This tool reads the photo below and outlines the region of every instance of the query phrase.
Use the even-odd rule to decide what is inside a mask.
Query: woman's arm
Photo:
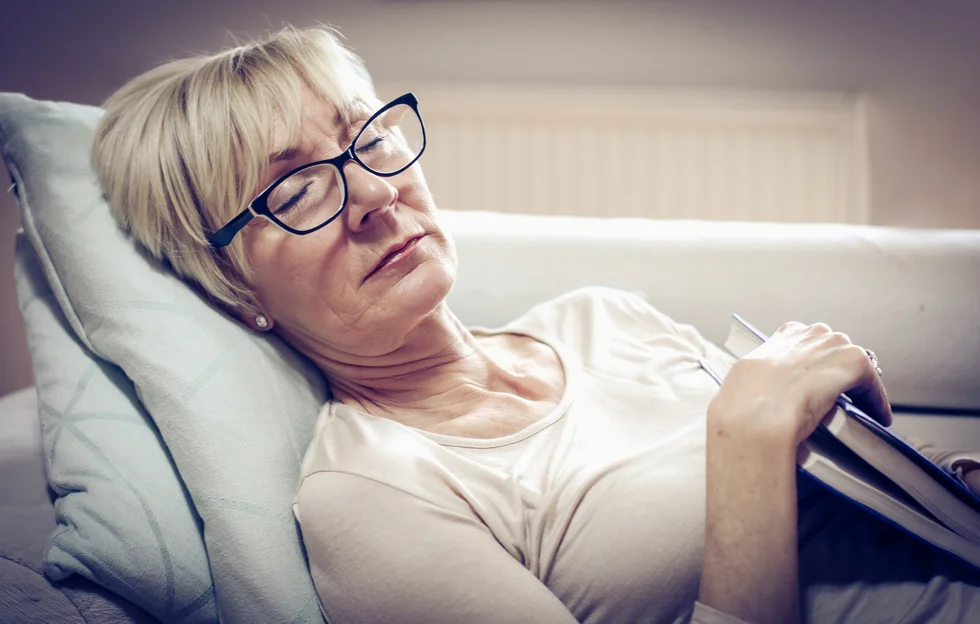
[[[797,505],[795,471],[795,450],[791,440],[758,436],[729,414],[709,414],[706,478],[707,484],[705,541],[699,601],[743,620],[759,624],[773,623],[790,624],[798,620],[799,605],[797,593]]]
[[[369,623],[374,624],[458,624],[464,622],[511,624],[577,624],[562,602],[518,561],[504,550],[487,529],[471,517],[448,511],[388,485],[353,474],[327,472],[307,476],[300,489],[296,507],[312,575],[325,616],[331,624]]]
[[[842,334],[832,332],[826,325],[806,326],[792,322],[779,329],[770,340],[734,365],[709,409],[707,427],[707,467],[706,534],[699,600],[704,604],[747,621],[763,624],[770,622],[789,623],[799,621],[797,545],[796,451],[798,444],[812,432],[840,393],[845,391],[870,414],[889,425],[892,416],[883,388],[866,354]]]

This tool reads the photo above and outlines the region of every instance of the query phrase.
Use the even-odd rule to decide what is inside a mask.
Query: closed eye
[[[358,147],[357,152],[360,153],[364,152],[368,152],[377,146],[387,138],[383,135],[379,135],[366,144]]]
[[[287,213],[292,208],[305,196],[311,184],[307,183],[301,190],[287,199],[276,209],[275,214],[280,215]]]

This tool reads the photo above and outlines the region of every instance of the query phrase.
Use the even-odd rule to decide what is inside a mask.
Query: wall
[[[230,42],[229,32],[244,36],[288,20],[300,25],[323,19],[339,26],[378,80],[442,82],[475,81],[571,85],[594,84],[863,93],[867,95],[872,217],[874,223],[920,227],[980,227],[980,4],[970,0],[820,0],[695,0],[560,2],[366,0],[339,2],[299,0],[172,0],[165,2],[35,0],[5,3],[0,48],[0,90],[25,92],[34,97],[98,103],[129,77],[167,59],[190,52],[212,50]],[[0,394],[32,382],[12,281],[12,237],[17,225],[11,197],[0,193],[0,361]]]

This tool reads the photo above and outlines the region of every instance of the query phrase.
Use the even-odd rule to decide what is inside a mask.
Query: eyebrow
[[[267,164],[271,166],[284,161],[288,161],[294,159],[300,152],[299,148],[291,146],[270,156]],[[340,126],[344,124],[345,120],[345,116],[339,109],[334,116],[334,120],[335,125]],[[350,110],[357,104],[364,103],[360,97],[355,97],[348,108],[346,117],[350,117]]]
[[[275,154],[270,157],[268,163],[270,166],[281,162],[291,160],[297,156],[300,150],[295,147],[290,147]]]

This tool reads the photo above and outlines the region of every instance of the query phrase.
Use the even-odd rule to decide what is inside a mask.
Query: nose
[[[348,161],[344,166],[344,175],[346,179],[348,196],[345,210],[347,225],[352,231],[359,231],[368,228],[381,213],[394,205],[398,195],[397,189],[386,181],[386,179],[373,174],[354,161]]]

